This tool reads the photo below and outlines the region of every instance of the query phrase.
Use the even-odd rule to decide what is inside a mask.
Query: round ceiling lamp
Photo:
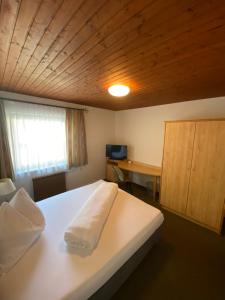
[[[128,95],[130,91],[130,88],[128,86],[124,85],[120,85],[116,84],[118,85],[113,85],[108,88],[108,92],[113,96],[118,97],[122,97]]]

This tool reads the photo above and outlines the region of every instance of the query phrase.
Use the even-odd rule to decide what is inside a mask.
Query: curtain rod
[[[23,100],[17,100],[5,97],[0,97],[0,100],[10,101],[14,102],[18,102],[30,104],[42,105],[51,107],[55,107],[69,109],[76,110],[89,111],[85,108],[73,108],[64,106],[49,104],[45,104],[33,102],[31,102]]]

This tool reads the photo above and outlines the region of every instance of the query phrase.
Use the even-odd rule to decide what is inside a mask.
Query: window
[[[17,176],[33,173],[47,173],[67,168],[66,137],[66,111],[62,108],[49,107],[41,105],[20,103],[5,101],[5,107],[9,140],[13,163],[15,172]]]

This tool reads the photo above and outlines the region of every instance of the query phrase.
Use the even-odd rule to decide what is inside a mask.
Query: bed
[[[91,194],[102,181],[98,181],[92,184],[51,197],[38,203],[46,219],[46,228],[39,239],[27,252],[11,271],[0,279],[0,300],[38,300],[42,299],[51,300],[59,300],[108,299],[114,293],[153,245],[157,240],[160,227],[163,221],[163,215],[159,210],[145,203],[120,189],[118,193],[103,231],[98,245],[91,256],[81,257],[68,250],[63,238],[65,230],[77,211],[81,208],[83,204]]]

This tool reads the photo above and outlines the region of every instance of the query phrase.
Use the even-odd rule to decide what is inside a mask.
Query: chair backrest
[[[116,177],[118,182],[124,182],[124,179],[125,181],[124,175],[122,171],[119,167],[115,166],[112,166],[112,171],[113,169],[114,174]]]

